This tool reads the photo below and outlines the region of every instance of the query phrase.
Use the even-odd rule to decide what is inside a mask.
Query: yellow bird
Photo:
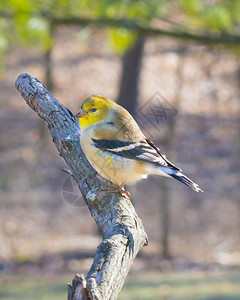
[[[166,157],[150,140],[146,138],[133,118],[126,109],[105,97],[98,95],[94,95],[87,98],[83,103],[80,112],[74,117],[79,118],[81,133],[81,146],[87,158],[93,167],[99,174],[113,183],[112,187],[108,189],[111,192],[122,192],[128,194],[124,189],[124,185],[135,182],[152,174],[175,178],[197,192],[202,192],[198,185],[181,173],[181,170],[169,161]]]

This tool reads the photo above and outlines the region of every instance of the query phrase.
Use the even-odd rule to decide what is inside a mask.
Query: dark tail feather
[[[176,179],[186,185],[193,189],[194,191],[199,192],[203,192],[203,190],[199,188],[198,184],[195,183],[183,174],[179,172],[175,174],[168,174],[172,177]]]

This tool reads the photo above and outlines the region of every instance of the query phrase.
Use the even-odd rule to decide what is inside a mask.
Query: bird
[[[101,95],[92,95],[85,99],[82,104],[81,109],[75,116],[79,121],[81,133],[80,142],[82,149],[88,160],[95,170],[103,177],[111,182],[110,188],[105,188],[110,192],[118,192],[125,193],[128,197],[132,196],[124,189],[125,184],[130,184],[140,180],[152,174],[173,178],[181,182],[196,192],[204,191],[194,182],[182,173],[182,170],[168,160],[166,157],[154,143],[144,135],[137,123],[127,110],[113,101]]]

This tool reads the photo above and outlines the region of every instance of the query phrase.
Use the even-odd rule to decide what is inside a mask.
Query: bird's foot
[[[125,189],[121,189],[121,193],[126,195],[129,199],[131,199],[131,195],[130,192],[126,191]]]
[[[131,194],[122,187],[120,186],[111,186],[104,188],[101,190],[107,191],[111,193],[118,193],[125,194],[128,198],[129,196],[129,200],[131,198]]]

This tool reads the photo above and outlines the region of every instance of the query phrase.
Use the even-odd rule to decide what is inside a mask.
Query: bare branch
[[[60,154],[66,162],[81,191],[92,216],[103,234],[103,241],[98,247],[94,261],[85,279],[83,275],[76,275],[71,286],[69,284],[68,295],[68,300],[105,299],[116,299],[123,285],[131,265],[135,257],[143,245],[147,245],[147,237],[141,221],[137,215],[129,199],[118,194],[109,194],[102,189],[110,184],[99,177],[86,158],[80,146],[80,131],[78,123],[69,110],[60,103],[50,94],[39,80],[27,74],[21,74],[15,82],[16,87],[26,102],[47,124],[56,146]]]
[[[136,20],[126,19],[97,18],[95,19],[91,18],[77,17],[57,17],[45,14],[45,17],[50,20],[57,25],[74,25],[87,26],[91,25],[105,27],[110,27],[125,28],[132,31],[135,31],[139,34],[149,36],[166,36],[184,40],[185,41],[192,41],[199,42],[205,44],[231,44],[233,45],[240,44],[240,35],[227,33],[223,32],[214,34],[211,32],[196,32],[185,30],[179,30],[175,29],[169,30],[157,28],[152,27],[144,24]]]
[[[138,20],[129,19],[125,18],[120,19],[112,18],[89,18],[80,16],[58,17],[50,14],[46,12],[40,12],[35,15],[43,17],[51,23],[51,26],[58,25],[72,25],[87,26],[91,25],[99,27],[108,27],[125,28],[129,30],[137,32],[139,35],[154,36],[165,36],[183,40],[186,41],[192,41],[199,42],[203,44],[234,45],[240,44],[240,35],[224,32],[214,33],[210,31],[204,30],[206,31],[201,30],[195,31],[191,30],[191,28],[183,27],[182,25],[164,18],[159,18],[159,20],[170,23],[174,24],[175,28],[168,30],[167,29],[155,28]],[[0,11],[0,17],[7,19],[10,19],[16,16],[16,14],[5,11]]]

